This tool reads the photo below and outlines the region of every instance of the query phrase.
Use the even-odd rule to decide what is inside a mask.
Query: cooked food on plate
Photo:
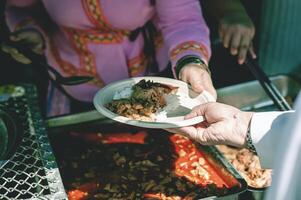
[[[149,80],[147,81],[143,79],[134,85],[130,88],[127,88],[120,92],[118,91],[115,95],[113,101],[107,104],[106,107],[111,111],[117,114],[131,119],[147,121],[154,121],[154,114],[166,106],[165,95],[176,93],[177,88],[170,85],[154,82]]]

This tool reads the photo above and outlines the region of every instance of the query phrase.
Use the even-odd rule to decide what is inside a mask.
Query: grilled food
[[[218,145],[217,147],[232,164],[240,174],[247,182],[249,186],[256,188],[262,188],[267,187],[271,185],[272,175],[272,170],[268,169],[263,169],[261,168],[258,156],[253,153],[247,149],[238,149],[223,145]]]
[[[147,121],[154,121],[154,114],[164,107],[166,105],[166,101],[164,97],[166,95],[175,92],[177,88],[172,86],[154,82],[152,81],[147,81],[143,79],[132,87],[132,95],[128,98],[123,98],[114,100],[106,105],[109,110],[119,115],[127,117],[133,119]]]

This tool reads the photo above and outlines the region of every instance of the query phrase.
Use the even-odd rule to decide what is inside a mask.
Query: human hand
[[[219,103],[213,102],[215,103],[208,103],[200,105],[194,108],[190,114],[189,114],[184,118],[189,119],[198,116],[204,116],[205,121],[201,123],[194,126],[191,126],[174,129],[167,129],[169,132],[182,134],[191,138],[202,144],[207,145],[225,144],[234,146],[239,147],[243,147],[246,142],[246,138],[248,127],[252,117],[253,113],[249,112],[243,112],[236,108],[231,106]]]
[[[196,93],[200,93],[204,91],[205,90],[209,92],[215,99],[217,98],[217,94],[215,89],[213,86],[211,78],[208,72],[200,66],[198,64],[194,64],[190,63],[192,64],[188,64],[182,68],[179,74],[179,79],[190,84],[192,88],[192,90],[196,92]]]
[[[16,42],[20,42],[27,46],[33,51],[38,54],[42,54],[44,49],[44,41],[42,35],[36,31],[32,29],[28,29],[26,30],[18,31],[11,34],[10,39],[11,41]],[[1,48],[3,51],[9,54],[16,60],[24,64],[29,64],[31,63],[30,59],[29,59],[22,54],[15,48],[6,43],[2,43]]]
[[[230,12],[226,14],[220,19],[219,30],[219,35],[222,41],[225,48],[230,48],[231,55],[238,55],[238,62],[240,65],[244,63],[248,52],[249,51],[253,59],[257,57],[253,49],[252,42],[255,32],[254,24],[245,11],[240,11],[238,12]]]

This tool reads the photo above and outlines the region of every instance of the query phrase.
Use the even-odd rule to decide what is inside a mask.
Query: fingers
[[[17,42],[21,42],[28,46],[31,50],[38,54],[42,54],[44,49],[44,42],[42,37],[41,34],[34,30],[25,30],[27,31],[21,30],[23,31],[17,31],[11,34],[10,39],[13,41]]]
[[[248,50],[254,60],[255,58],[256,60],[257,56],[255,52],[252,44],[251,44]]]
[[[205,145],[214,144],[214,142],[212,141],[210,132],[208,132],[209,128],[208,128],[201,123],[195,126],[184,127],[176,129],[168,129],[166,130],[172,133],[179,134],[180,134],[189,138],[201,144]]]
[[[197,129],[195,128],[197,127],[189,126],[187,127],[178,128],[166,129],[166,130],[172,133],[176,134],[180,134],[190,138],[196,141],[200,140],[199,139],[199,134]]]
[[[240,65],[244,63],[248,52],[249,51],[252,57],[252,58],[256,58],[256,54],[255,54],[251,44],[253,38],[255,33],[254,27],[252,26],[246,26],[242,24],[221,24],[219,28],[219,34],[225,48],[230,48],[230,51],[231,55],[237,55],[238,57],[238,62]]]
[[[194,64],[187,64],[186,66],[182,68],[179,74],[179,76],[181,80],[190,84],[192,88],[192,90],[196,92],[196,93],[200,93],[204,91],[204,90],[208,91],[216,100],[217,95],[216,91],[213,86],[210,75],[209,74],[206,70],[202,68],[198,65]]]
[[[199,78],[201,77],[196,76],[191,76],[191,77],[188,81],[190,84],[192,88],[192,90],[198,93],[201,93],[205,88],[203,84],[203,80]]]
[[[198,77],[194,78],[196,79],[190,79],[188,82],[191,84],[192,90],[196,92],[197,93],[202,93],[204,90],[209,92],[214,98],[216,101],[217,95],[217,93],[214,87],[213,86],[210,78]]]
[[[239,49],[238,58],[238,62],[241,66],[244,63],[246,58],[247,54],[250,44],[250,40],[248,35],[246,35],[242,36],[242,37]]]
[[[189,119],[199,116],[205,116],[206,111],[206,107],[209,105],[206,103],[204,104],[202,104],[193,108],[191,112],[185,116],[185,119]]]
[[[206,85],[205,90],[209,92],[215,100],[216,102],[217,97],[217,93],[215,89],[212,84],[212,82],[210,85]]]
[[[233,55],[237,55],[238,53],[238,49],[240,45],[242,35],[240,33],[237,33],[233,34],[233,36],[231,42],[231,54]]]
[[[223,35],[222,39],[224,47],[227,48],[230,46],[230,42],[232,37],[232,32],[230,31],[225,31],[225,33]]]
[[[198,69],[198,71],[194,73],[193,73],[189,76],[188,77],[186,81],[191,85],[193,91],[194,91],[197,93],[201,93],[205,90],[209,92],[215,99],[217,98],[217,94],[215,88],[214,88],[212,83],[211,78],[207,71],[203,69]]]
[[[176,134],[180,134],[184,136],[188,137],[195,140],[197,137],[197,133],[196,133],[197,131],[195,127],[191,126],[187,126],[187,127],[176,128],[164,129],[167,130],[169,132]]]
[[[4,44],[2,44],[1,48],[3,52],[7,53],[14,59],[19,62],[23,64],[29,64],[32,62],[29,59],[22,54],[20,54],[17,50],[17,49],[11,47]]]

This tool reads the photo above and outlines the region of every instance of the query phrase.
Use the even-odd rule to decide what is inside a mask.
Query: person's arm
[[[214,17],[215,17],[217,21],[218,21],[224,17],[224,16],[229,14],[230,13],[240,12],[244,12],[246,13],[245,9],[241,3],[240,0],[210,0],[206,3],[208,3],[210,11],[211,11],[210,14]]]
[[[204,89],[209,91],[212,95],[216,96],[214,87],[213,88],[210,76],[206,69],[211,55],[209,34],[209,30],[203,18],[201,8],[197,0],[161,0],[156,2],[156,9],[158,17],[158,26],[160,30],[162,30],[164,41],[167,45],[174,75],[175,78],[178,78],[191,84],[193,88],[196,92],[200,92]],[[200,60],[204,64],[188,63],[183,67],[183,65],[177,74],[176,69],[178,62],[186,56],[194,57]],[[192,74],[196,74],[196,76],[192,76]],[[198,88],[199,85],[202,88]]]
[[[207,64],[211,55],[210,43],[209,36],[209,30],[203,18],[201,8],[199,4],[196,0],[161,0],[156,2],[156,9],[158,14],[159,20],[159,28],[163,31],[164,40],[168,47],[172,64],[174,68],[178,60],[187,55],[194,55],[200,58]]]
[[[247,138],[249,133],[252,139],[251,142],[255,147],[257,154],[259,155],[260,161],[263,167],[268,168],[272,166],[278,146],[281,145],[281,139],[287,130],[283,129],[287,122],[287,119],[291,117],[295,114],[293,111],[283,112],[266,112],[260,113],[244,112],[234,107],[219,103],[208,103],[195,107],[192,111],[186,118],[192,118],[198,116],[204,116],[205,120],[204,122],[196,125],[177,129],[169,129],[170,132],[181,133],[205,145],[210,145],[223,144],[235,146],[240,148],[244,147],[251,146]],[[247,131],[250,127],[250,132]]]
[[[218,24],[219,36],[225,48],[229,48],[232,55],[238,55],[238,64],[243,64],[246,58],[247,52],[249,51],[254,59],[256,55],[253,50],[252,41],[255,34],[255,30],[253,22],[252,22],[240,0],[208,0],[207,5],[208,3],[208,8],[212,14],[212,16]]]

